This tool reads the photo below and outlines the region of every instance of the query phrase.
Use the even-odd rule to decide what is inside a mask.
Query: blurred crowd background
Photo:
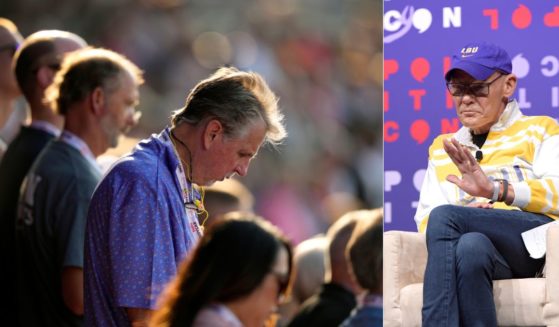
[[[122,53],[144,70],[146,83],[141,89],[141,103],[138,109],[144,113],[139,125],[129,134],[131,138],[111,153],[120,154],[130,149],[137,140],[158,132],[167,125],[172,111],[183,106],[188,91],[200,80],[206,77],[219,66],[230,65],[262,74],[279,97],[279,103],[285,114],[289,137],[279,148],[264,148],[252,163],[249,175],[241,180],[254,194],[256,212],[275,223],[296,243],[322,232],[341,214],[353,209],[378,207],[382,205],[383,158],[382,153],[382,0],[195,0],[1,0],[0,15],[13,20],[24,37],[40,29],[63,29],[79,34],[91,45],[105,47]]]

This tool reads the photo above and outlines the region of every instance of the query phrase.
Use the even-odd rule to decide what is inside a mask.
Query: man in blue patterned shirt
[[[277,106],[277,99],[260,75],[231,68],[221,68],[208,78],[197,84],[187,97],[185,107],[175,112],[172,118],[172,126],[138,144],[132,153],[120,159],[108,172],[93,195],[89,211],[86,230],[85,267],[85,324],[92,326],[140,326],[146,323],[165,284],[176,275],[179,264],[193,248],[202,234],[197,215],[203,208],[195,185],[206,186],[234,175],[245,176],[251,160],[263,143],[279,143],[286,135],[282,115]]]

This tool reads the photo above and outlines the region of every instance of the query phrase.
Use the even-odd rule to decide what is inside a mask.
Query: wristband
[[[508,181],[504,179],[500,179],[502,180],[498,180],[503,184],[503,192],[501,196],[499,197],[498,201],[501,202],[505,202],[507,198],[508,192]]]
[[[493,194],[491,200],[493,202],[497,202],[499,197],[500,185],[501,184],[497,181],[493,181]]]

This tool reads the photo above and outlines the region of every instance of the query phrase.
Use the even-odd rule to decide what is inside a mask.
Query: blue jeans
[[[547,216],[523,211],[474,208],[450,205],[443,205],[432,210],[429,217],[426,234],[428,257],[424,281],[422,318],[424,326],[497,326],[495,306],[493,299],[493,280],[515,278],[525,278],[534,277],[544,264],[544,259],[531,259],[522,241],[521,233],[537,226],[553,221]]]

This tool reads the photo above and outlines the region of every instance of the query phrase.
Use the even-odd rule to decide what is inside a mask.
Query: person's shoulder
[[[151,175],[154,169],[160,164],[162,147],[152,138],[141,141],[141,142],[136,145],[132,152],[118,159],[112,166],[106,175],[116,175],[118,176],[123,175],[133,177],[147,176]]]
[[[19,138],[19,141],[30,145],[39,144],[43,144],[47,142],[56,138],[55,136],[49,133],[39,129],[27,126],[21,126],[20,132],[16,138]]]
[[[63,187],[77,185],[76,188],[84,187],[88,189],[93,189],[98,180],[90,177],[92,169],[87,161],[76,149],[65,143],[57,140],[49,143],[40,154],[32,170],[36,175],[40,175],[42,179],[52,181],[53,185],[60,185]]]
[[[238,327],[242,325],[238,320],[233,314],[229,315],[220,314],[220,311],[216,310],[215,306],[206,306],[200,310],[196,316],[194,321],[192,325],[194,327],[211,327],[215,326],[232,327]]]
[[[54,140],[56,141],[49,142],[42,150],[38,156],[34,164],[34,170],[38,171],[47,172],[44,174],[69,174],[67,167],[73,163],[69,159],[69,155],[67,151],[64,147],[64,145],[58,144],[61,142]]]
[[[150,179],[154,177],[154,166],[156,163],[152,160],[141,160],[136,156],[128,155],[117,160],[108,171],[104,177],[102,183],[104,186],[111,185],[132,185],[149,181]]]
[[[537,115],[533,116],[523,115],[522,117],[524,121],[527,121],[535,123],[546,124],[558,125],[558,121],[554,118],[550,116],[544,115]]]
[[[522,122],[524,122],[527,126],[527,127],[531,126],[535,127],[538,126],[544,128],[548,134],[554,135],[559,134],[559,122],[555,118],[548,116],[543,115],[539,116],[523,116]]]
[[[135,194],[149,192],[147,191],[156,192],[153,188],[153,181],[155,174],[149,169],[149,165],[139,163],[133,156],[127,155],[117,160],[105,174],[101,179],[94,191],[91,202],[96,206],[103,207],[109,203],[118,207],[127,202],[127,198],[131,197]]]
[[[50,141],[54,139],[54,136],[42,131],[37,130],[23,125],[19,134],[15,137],[9,145],[4,155],[3,160],[14,160],[18,162],[22,160],[33,161],[39,153]]]
[[[118,159],[106,173],[99,187],[102,188],[109,186],[121,188],[126,186],[133,187],[140,185],[154,185],[159,175],[160,166],[165,164],[164,162],[163,147],[151,138],[139,143],[132,152]]]

